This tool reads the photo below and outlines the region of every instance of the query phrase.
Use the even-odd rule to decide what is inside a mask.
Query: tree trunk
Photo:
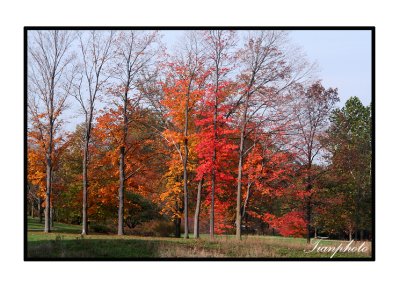
[[[188,225],[188,197],[187,178],[187,161],[188,151],[187,138],[185,138],[185,142],[184,149],[185,147],[184,164],[183,178],[184,180],[184,238],[189,238]]]
[[[250,194],[250,190],[251,188],[252,182],[248,182],[247,186],[246,197],[244,202],[243,207],[241,211],[242,218],[242,220],[245,215],[245,213],[248,202]]]
[[[215,198],[216,176],[215,168],[216,160],[216,152],[217,132],[217,121],[218,109],[217,91],[216,94],[214,109],[213,125],[214,133],[214,140],[213,153],[212,160],[211,187],[211,198],[210,219],[210,240],[214,239],[214,206]]]
[[[42,208],[41,203],[42,205],[42,200],[39,196],[38,201],[38,210],[39,222],[41,223],[43,222],[42,213]]]
[[[175,218],[174,222],[175,226],[175,236],[176,238],[180,238],[181,236],[180,225],[181,227],[181,218]]]
[[[242,165],[244,141],[244,128],[243,126],[241,132],[240,136],[239,157],[238,171],[237,186],[237,195],[236,216],[236,237],[239,241],[241,238],[241,197],[242,177]]]
[[[46,155],[46,198],[45,219],[45,223],[44,232],[48,233],[51,232],[50,217],[51,198],[52,186],[52,164],[53,142],[53,137],[54,119],[53,114],[54,116],[54,105],[53,107],[54,102],[53,98],[54,94],[54,75],[51,79],[50,90],[51,90],[50,95],[50,106],[49,129],[49,143]]]
[[[212,181],[211,196],[211,200],[210,217],[210,238],[211,240],[214,239],[214,205],[215,187],[215,169],[213,169],[212,172]]]
[[[360,235],[359,231],[360,223],[360,200],[359,196],[360,191],[358,189],[357,191],[355,212],[355,240],[360,240]]]
[[[50,209],[50,227],[53,228],[54,224],[54,209],[52,206]]]
[[[84,147],[83,168],[83,195],[82,222],[82,235],[87,235],[88,233],[88,225],[87,208],[88,208],[87,204],[88,198],[87,200],[88,195],[87,190],[88,192],[88,179],[87,175],[88,157],[88,137],[86,137],[85,147]]]
[[[184,195],[184,237],[185,239],[189,238],[188,227],[188,201],[187,172],[188,152],[189,152],[188,147],[188,122],[189,94],[187,94],[186,97],[185,116],[184,137],[184,152],[183,165]]]
[[[120,173],[119,198],[118,219],[118,235],[123,235],[124,233],[123,224],[124,226],[124,192],[125,172],[125,147],[121,146],[123,147],[120,147],[120,158],[119,169]]]
[[[125,162],[126,140],[128,132],[128,121],[127,114],[128,100],[129,80],[125,88],[124,99],[123,122],[123,128],[122,145],[120,148],[120,153],[119,170],[120,174],[119,179],[119,198],[118,219],[118,235],[124,235],[124,203],[125,181],[126,177],[125,172]]]
[[[306,216],[307,236],[307,244],[310,244],[312,232],[311,225],[311,210],[312,212],[311,206],[311,192],[313,185],[312,185],[310,173],[308,173],[307,176],[307,185],[306,189],[309,194],[306,198]],[[309,157],[308,171],[311,171],[311,160]]]
[[[307,233],[307,244],[310,244],[311,237],[312,233],[311,224],[311,201],[310,197],[307,197],[306,211],[306,215]]]
[[[199,219],[200,215],[201,199],[201,192],[203,180],[203,176],[199,181],[198,186],[197,197],[195,213],[194,222],[194,238],[199,238]]]
[[[51,232],[50,218],[50,214],[51,194],[51,157],[49,153],[48,152],[46,159],[46,195],[45,202],[46,200],[45,209],[45,223],[44,232],[47,233]]]
[[[242,158],[240,154],[239,162],[238,173],[238,177],[237,196],[236,215],[236,237],[239,241],[241,238],[241,190],[242,184],[241,186],[242,172]]]
[[[249,101],[250,94],[248,93],[247,92],[246,99],[243,114],[241,121],[240,142],[239,149],[239,154],[238,173],[237,184],[238,182],[237,189],[237,194],[236,217],[236,239],[240,240],[241,238],[241,199],[242,177],[242,170],[244,151],[244,144],[245,134],[247,119],[247,113]]]

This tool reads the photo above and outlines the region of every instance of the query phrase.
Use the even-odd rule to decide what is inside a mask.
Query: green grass
[[[186,239],[154,237],[124,236],[97,234],[92,234],[85,236],[80,235],[81,229],[80,225],[70,225],[59,223],[55,223],[51,233],[43,233],[43,225],[36,219],[28,218],[28,257],[37,258],[152,258],[190,257],[195,258],[201,257],[232,258],[248,258],[252,257],[267,258],[322,258],[330,257],[332,253],[305,253],[303,249],[309,249],[310,247],[303,238],[290,238],[275,236],[244,236],[241,241],[236,241],[233,236],[224,235],[216,237],[214,241],[210,241],[207,235],[201,235],[200,239]],[[343,257],[341,258],[358,257],[362,258],[370,257],[370,250],[366,253],[337,253],[334,258]],[[344,246],[348,243],[343,241],[324,240],[320,245],[329,246],[334,246],[343,242]],[[370,243],[366,244],[370,249]]]
[[[81,233],[82,229],[80,225],[73,225],[61,223],[54,223],[52,230],[53,232],[58,233],[66,233],[77,234]],[[28,230],[30,233],[33,232],[43,232],[44,228],[44,224],[39,222],[39,219],[35,219],[28,217]]]

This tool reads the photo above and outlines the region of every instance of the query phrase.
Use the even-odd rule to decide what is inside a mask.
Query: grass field
[[[119,259],[140,258],[174,258],[178,257],[193,258],[208,258],[212,257],[219,258],[329,258],[333,253],[314,252],[307,253],[303,250],[310,250],[314,246],[306,244],[306,240],[302,238],[289,238],[274,236],[243,236],[242,241],[236,241],[233,236],[217,236],[214,241],[210,241],[207,235],[203,235],[200,239],[194,239],[129,236],[123,236],[99,234],[92,234],[85,236],[80,235],[81,227],[76,225],[70,225],[58,223],[54,224],[53,232],[48,234],[43,233],[43,225],[36,219],[28,218],[28,235],[27,254],[28,258],[73,258],[77,259],[100,258],[115,258]],[[339,252],[335,254],[333,258],[367,258],[371,256],[371,247],[370,242],[366,242],[367,252],[361,253]],[[319,246],[337,246],[342,242],[344,247],[349,243],[345,241],[322,240]],[[354,246],[360,246],[359,242]]]

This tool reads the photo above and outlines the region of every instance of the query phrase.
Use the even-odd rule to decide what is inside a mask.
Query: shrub
[[[167,237],[168,237],[174,234],[175,228],[172,222],[171,221],[163,220],[153,220],[151,221],[145,222],[137,226],[132,232],[134,234],[145,236]]]
[[[112,232],[112,231],[108,226],[100,224],[92,224],[94,225],[90,225],[90,230],[96,233],[105,233],[107,234]]]
[[[80,215],[74,215],[73,217],[72,215],[71,222],[69,223],[76,225],[81,225],[81,222],[82,220]]]

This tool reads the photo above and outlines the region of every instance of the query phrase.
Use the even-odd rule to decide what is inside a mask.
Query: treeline
[[[186,237],[193,232],[196,238],[200,233],[209,233],[211,239],[216,234],[235,234],[240,240],[241,234],[280,234],[286,236],[305,236],[324,235],[333,238],[371,238],[371,108],[363,105],[357,97],[350,98],[342,109],[337,108],[338,90],[324,86],[315,78],[313,65],[308,64],[301,52],[291,46],[288,33],[284,31],[253,31],[238,33],[234,31],[211,30],[207,31],[187,31],[171,51],[161,43],[162,34],[156,31],[28,31],[28,207],[31,215],[44,216],[45,232],[50,232],[53,220],[82,224],[82,235],[94,231],[110,231],[118,233],[152,234],[149,229]],[[79,117],[84,119],[73,131],[66,131],[66,120]]]

